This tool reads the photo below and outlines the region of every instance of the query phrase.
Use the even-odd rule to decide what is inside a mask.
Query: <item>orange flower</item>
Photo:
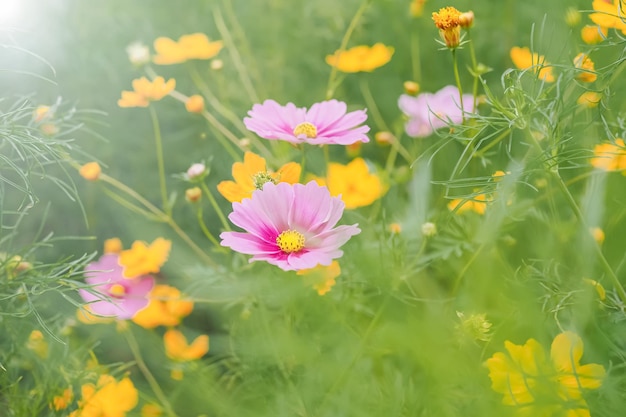
[[[626,12],[626,9],[622,6],[623,0],[613,0],[613,3],[609,0],[594,0],[592,6],[595,12],[589,15],[590,19],[596,24],[604,28],[612,28],[623,31],[621,32],[626,35],[626,23],[624,20],[624,16]]]
[[[338,261],[332,261],[332,263],[328,266],[319,265],[313,268],[297,270],[297,275],[306,277],[307,281],[311,282],[312,286],[318,293],[321,296],[330,291],[332,286],[334,286],[336,282],[336,278],[340,275],[341,271]]]
[[[344,165],[337,163],[329,163],[327,171],[327,177],[324,179],[315,179],[319,184],[327,186],[332,196],[340,196],[345,204],[347,209],[352,209],[369,205],[381,197],[386,191],[379,176],[370,172],[367,164],[363,158],[356,158],[348,164]]]
[[[186,100],[185,105],[186,110],[191,113],[201,113],[204,109],[204,98],[200,95],[195,94],[191,96]]]
[[[154,64],[165,65],[181,63],[191,59],[210,59],[217,55],[223,47],[223,41],[217,41],[211,42],[205,34],[199,33],[192,34],[181,36],[177,42],[167,37],[159,37],[154,42],[154,48],[157,54],[153,59]]]
[[[79,403],[80,408],[70,414],[70,417],[124,417],[126,413],[135,407],[138,401],[138,392],[130,379],[127,376],[118,382],[110,375],[101,375],[96,385],[90,384],[83,385],[81,389],[82,399]]]
[[[282,182],[286,182],[290,184],[298,183],[301,172],[301,168],[300,164],[293,162],[288,163],[284,165],[276,172],[268,172],[265,159],[249,151],[244,154],[244,162],[234,162],[232,169],[232,175],[235,181],[222,181],[217,186],[218,191],[230,202],[240,202],[245,198],[250,198],[252,194],[256,189],[261,188],[264,183],[271,181],[275,183]]]
[[[489,200],[486,194],[479,194],[474,196],[472,200],[464,199],[454,199],[448,203],[448,209],[455,212],[456,214],[460,214],[467,211],[473,211],[481,215],[485,213]]]
[[[436,26],[439,30],[440,36],[448,48],[456,48],[460,42],[460,34],[461,22],[460,20],[461,12],[453,7],[446,7],[432,13],[432,18]]]
[[[338,50],[332,55],[326,55],[326,63],[331,66],[336,68],[340,71],[348,73],[362,72],[370,72],[384,65],[390,61],[394,52],[394,48],[381,43],[377,43],[371,47],[364,45],[354,47],[344,51]]]
[[[597,25],[585,25],[581,30],[581,37],[584,42],[588,44],[596,44],[602,42],[608,35],[608,29]]]
[[[591,158],[591,164],[594,168],[606,171],[621,171],[626,170],[626,146],[622,138],[617,138],[614,143],[607,143],[599,144],[594,147],[594,157]]]
[[[133,88],[133,91],[122,91],[122,98],[118,100],[118,106],[125,108],[132,107],[147,107],[151,101],[156,101],[160,100],[174,90],[177,82],[173,79],[169,79],[166,83],[163,77],[157,76],[152,82],[145,77],[133,80],[132,84]]]
[[[94,181],[98,180],[101,173],[101,169],[100,165],[96,162],[90,162],[83,165],[79,170],[79,174],[85,179],[89,181]]]
[[[577,100],[577,104],[590,108],[598,107],[596,106],[601,102],[602,96],[596,92],[591,91],[587,91],[580,96]]]
[[[574,58],[573,62],[576,68],[582,70],[577,74],[576,78],[582,82],[586,82],[588,83],[593,82],[597,79],[597,75],[595,72],[595,67],[594,62],[590,59],[588,55],[584,53],[580,53]]]
[[[158,273],[161,267],[167,259],[171,248],[171,241],[161,238],[157,238],[153,243],[148,246],[145,242],[137,241],[132,244],[131,249],[125,250],[120,253],[119,260],[119,264],[124,267],[124,278],[132,278],[153,273]]]
[[[171,329],[164,334],[164,340],[166,355],[173,360],[182,362],[195,360],[200,358],[208,352],[209,348],[209,337],[206,335],[199,336],[189,345],[184,335],[179,330]]]
[[[50,408],[58,411],[66,409],[73,400],[73,391],[71,387],[65,389],[62,394],[54,397],[52,403],[50,404]]]
[[[515,66],[519,69],[523,70],[528,69],[532,69],[534,73],[538,74],[538,78],[546,82],[554,82],[555,79],[552,73],[552,69],[549,64],[545,61],[545,57],[541,56],[536,53],[531,53],[528,47],[513,47],[510,52],[510,56]]]
[[[48,344],[45,339],[41,331],[37,330],[33,330],[30,334],[26,346],[27,348],[37,354],[40,358],[45,359],[48,357]]]
[[[150,300],[148,306],[138,312],[131,320],[137,324],[145,328],[151,329],[160,325],[167,326],[175,326],[180,324],[181,320],[192,312],[194,304],[192,301],[182,299],[180,291],[173,287],[166,285],[156,285],[148,296]]]
[[[113,238],[105,240],[104,245],[104,253],[107,254],[119,254],[122,250],[123,248],[121,240],[118,238]]]

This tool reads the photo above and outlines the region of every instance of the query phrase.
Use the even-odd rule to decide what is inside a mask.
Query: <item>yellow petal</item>
[[[240,185],[232,181],[222,181],[217,185],[217,189],[220,194],[230,202],[241,202],[245,198],[250,198],[252,193],[253,189],[245,189]]]
[[[280,182],[285,182],[290,184],[294,184],[298,183],[301,173],[301,165],[297,163],[293,162],[289,162],[281,167],[277,172],[277,177]]]

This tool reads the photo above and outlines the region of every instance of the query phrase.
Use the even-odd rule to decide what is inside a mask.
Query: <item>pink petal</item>
[[[220,235],[222,246],[229,247],[234,250],[241,253],[252,255],[275,253],[280,250],[279,249],[275,242],[273,244],[269,242],[260,239],[254,235],[249,233],[235,232],[222,232]]]
[[[289,103],[285,106],[281,106],[275,100],[266,100],[261,104],[255,104],[251,111],[247,112],[250,117],[243,118],[246,128],[267,139],[278,139],[287,140],[293,142],[299,142],[293,135],[293,130],[295,126],[304,121],[307,111],[303,108],[297,108],[293,103]]]
[[[329,101],[325,101],[313,104],[306,114],[306,120],[316,126],[318,130],[318,133],[329,126],[331,126],[344,117],[348,106],[343,102],[338,101],[333,99]]]

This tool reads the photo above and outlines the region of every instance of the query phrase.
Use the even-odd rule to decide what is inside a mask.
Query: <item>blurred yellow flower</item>
[[[448,48],[452,49],[458,47],[460,42],[460,34],[461,24],[460,20],[461,12],[453,7],[446,7],[432,13],[432,18],[439,31],[440,36]]]
[[[92,311],[88,304],[84,305],[77,309],[76,314],[77,319],[82,323],[90,325],[93,324],[105,324],[114,322],[116,318],[110,317],[106,317],[95,315]]]
[[[250,198],[253,191],[259,188],[266,182],[271,181],[275,183],[282,182],[286,182],[290,184],[298,183],[301,172],[301,168],[300,164],[294,162],[290,162],[282,166],[278,171],[274,172],[268,171],[265,159],[258,155],[248,151],[244,155],[244,162],[235,162],[232,167],[232,174],[234,181],[222,181],[217,186],[218,191],[230,202],[240,202],[245,198]]]
[[[388,63],[391,59],[394,52],[394,48],[390,46],[386,46],[381,43],[377,43],[371,47],[364,45],[354,47],[344,51],[338,50],[332,55],[326,55],[326,63],[331,66],[336,68],[340,71],[348,73],[363,72],[361,71],[370,72]]]
[[[168,258],[171,247],[171,241],[161,238],[157,238],[153,243],[148,246],[145,242],[135,241],[132,245],[130,249],[121,252],[119,258],[119,264],[124,267],[124,278],[133,278],[152,273],[158,273],[161,267]]]
[[[79,174],[85,179],[89,181],[94,181],[98,180],[101,173],[101,169],[100,165],[96,162],[90,162],[83,165],[79,170]]]
[[[55,396],[50,404],[50,408],[56,411],[64,410],[69,406],[73,399],[73,391],[71,386],[63,391],[61,395]]]
[[[171,327],[180,324],[181,320],[192,312],[194,305],[192,301],[182,299],[181,292],[176,288],[166,285],[156,285],[150,293],[148,297],[150,300],[148,306],[138,312],[131,320],[141,326],[148,329],[154,328],[160,325]]]
[[[204,103],[204,98],[200,95],[195,94],[189,97],[185,102],[185,107],[188,112],[193,113],[201,113],[204,109],[205,104]]]
[[[581,37],[583,41],[587,44],[596,44],[602,42],[608,35],[608,29],[597,25],[585,25],[581,30]]]
[[[594,62],[590,59],[588,55],[584,53],[580,53],[574,58],[573,62],[576,68],[582,70],[575,76],[579,81],[588,83],[593,82],[597,79],[597,75],[595,72],[595,67]]]
[[[35,122],[41,122],[47,119],[48,119],[52,118],[54,114],[50,106],[40,105],[34,110],[33,114],[33,118]]]
[[[415,17],[419,17],[423,15],[423,11],[426,1],[427,0],[412,0],[410,4],[410,12],[411,16]]]
[[[118,382],[111,375],[101,375],[96,385],[90,383],[82,386],[81,391],[82,399],[79,403],[79,409],[71,413],[68,417],[124,417],[126,413],[135,407],[138,401],[138,393],[131,380],[127,376]]]
[[[594,155],[591,159],[591,164],[594,168],[606,171],[621,171],[626,170],[626,146],[624,142],[621,138],[617,138],[614,143],[607,143],[599,144],[594,147]]]
[[[623,0],[598,0],[593,0],[592,7],[596,13],[591,13],[589,16],[594,23],[604,28],[612,28],[623,31],[621,32],[626,35],[626,23],[624,20],[624,16],[626,12],[626,9],[623,5]]]
[[[566,331],[556,336],[552,343],[549,361],[542,346],[535,339],[530,339],[523,345],[517,345],[505,340],[506,353],[497,352],[484,363],[488,367],[493,390],[503,395],[502,403],[506,405],[517,406],[519,411],[529,413],[523,415],[534,415],[549,416],[556,415],[566,404],[569,410],[567,416],[589,416],[587,404],[582,395],[582,389],[599,389],[606,372],[603,366],[596,364],[579,365],[583,352],[583,343],[580,337],[571,331]]]
[[[191,344],[188,344],[187,340],[183,334],[179,331],[174,329],[168,329],[164,335],[164,342],[166,354],[172,360],[184,362],[199,359],[207,353],[209,349],[209,337],[205,335],[198,336]]]
[[[336,279],[341,273],[340,264],[336,261],[332,261],[329,266],[319,265],[313,268],[297,270],[297,275],[305,277],[307,282],[311,284],[321,297],[332,289],[330,288],[335,285]]]
[[[386,191],[379,176],[370,172],[367,164],[363,158],[356,158],[346,165],[335,163],[329,163],[326,178],[319,178],[315,179],[318,184],[327,186],[332,196],[340,196],[345,204],[346,209],[353,209],[369,205],[381,197]]]
[[[449,202],[447,206],[450,211],[454,211],[457,215],[468,211],[473,211],[481,215],[485,213],[488,203],[492,200],[485,194],[479,194],[474,196],[472,200],[458,198],[453,200]]]
[[[118,254],[123,250],[123,246],[121,240],[118,238],[111,238],[104,241],[104,253],[107,254]]]
[[[401,233],[402,231],[402,227],[400,223],[392,223],[390,224],[389,225],[389,230],[392,234],[396,235]]]
[[[577,104],[584,106],[588,108],[592,108],[597,107],[603,97],[599,93],[591,91],[588,91],[580,95],[577,100]]]
[[[26,346],[27,348],[32,351],[38,356],[43,359],[46,359],[48,356],[48,344],[45,339],[41,331],[37,330],[33,330],[30,334]]]
[[[193,33],[195,34],[184,35],[179,38],[178,42],[166,37],[159,37],[154,42],[154,48],[157,53],[153,58],[153,63],[161,65],[165,65],[181,63],[193,59],[210,59],[217,55],[223,47],[223,41],[216,41],[210,42],[209,38],[203,33]]]
[[[145,77],[133,80],[132,84],[133,88],[133,91],[122,91],[122,98],[118,100],[118,106],[125,108],[132,107],[147,107],[151,101],[156,101],[160,100],[174,90],[176,83],[175,79],[169,79],[166,83],[163,77],[157,76],[152,82]]]
[[[597,227],[592,227],[591,229],[590,227],[590,232],[594,240],[600,245],[604,242],[605,238],[605,234],[603,230],[601,228]]]
[[[513,47],[510,51],[510,57],[516,67],[522,70],[532,68],[533,72],[537,74],[538,72],[538,78],[546,82],[554,82],[555,79],[552,73],[552,67],[545,61],[545,57],[541,56],[536,53],[531,53],[528,47]]]
[[[141,417],[160,417],[163,413],[163,411],[159,405],[151,403],[148,403],[143,406],[140,413]]]
[[[583,281],[588,284],[594,287],[601,301],[606,299],[606,291],[604,287],[600,283],[595,280],[587,278],[583,278]]]

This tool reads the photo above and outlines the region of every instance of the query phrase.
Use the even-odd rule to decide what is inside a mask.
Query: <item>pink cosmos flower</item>
[[[318,265],[329,266],[333,259],[341,257],[344,253],[339,249],[352,236],[361,232],[357,225],[343,225],[335,227],[342,215],[345,206],[340,197],[332,197],[328,189],[312,181],[305,185],[282,182],[277,184],[269,182],[264,185],[263,189],[254,191],[251,198],[233,203],[233,211],[229,216],[230,220],[247,232],[224,232],[220,235],[222,245],[242,253],[253,255],[250,261],[265,261],[284,270],[298,270],[316,267]]]
[[[96,262],[92,262],[85,267],[86,282],[92,286],[89,290],[80,289],[79,293],[84,300],[89,303],[90,310],[97,315],[115,317],[119,319],[130,319],[140,310],[147,306],[149,302],[147,296],[154,286],[155,282],[153,276],[145,275],[130,279],[123,277],[123,268],[118,262],[119,254],[105,254]]]
[[[366,110],[358,110],[346,114],[347,104],[333,99],[314,104],[308,111],[304,108],[298,108],[292,103],[282,106],[273,100],[266,100],[261,104],[255,104],[244,120],[245,126],[251,131],[266,139],[275,140],[284,140],[296,144],[305,142],[313,145],[330,144],[349,145],[358,142],[370,142],[366,134],[371,129],[366,125],[358,126],[367,119]]]
[[[450,85],[443,88],[434,94],[428,93],[423,93],[415,97],[403,94],[398,101],[399,108],[410,118],[404,127],[407,134],[412,137],[426,137],[430,135],[437,129],[447,127],[452,123],[457,124],[462,123],[463,115],[459,102],[459,91],[457,87]],[[463,108],[466,114],[474,112],[473,103],[473,96],[470,94],[465,94],[462,99],[463,101]]]

